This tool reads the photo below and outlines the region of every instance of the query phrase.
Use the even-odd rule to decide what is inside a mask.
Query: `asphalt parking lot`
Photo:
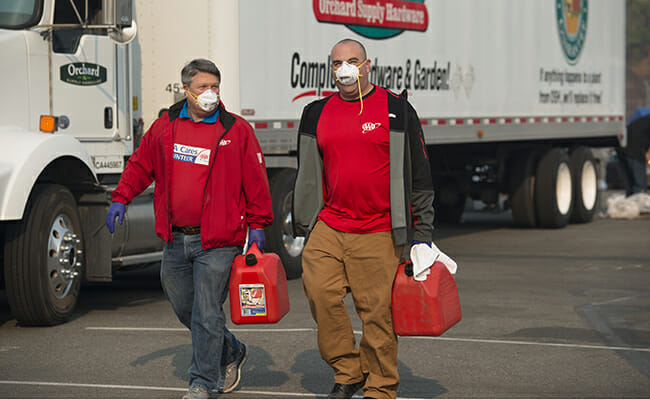
[[[650,398],[650,216],[629,220],[599,218],[587,225],[572,225],[560,230],[527,230],[514,228],[507,213],[469,213],[463,224],[442,227],[436,231],[436,244],[459,263],[457,279],[464,319],[441,337],[401,337],[399,351],[401,384],[397,397],[409,398]],[[0,290],[0,398],[179,398],[184,394],[191,349],[190,335],[176,320],[159,286],[156,266],[142,270],[118,273],[113,284],[85,287],[73,319],[64,325],[47,328],[18,327],[9,312],[5,294]],[[222,398],[324,398],[333,384],[332,373],[319,357],[313,323],[298,279],[289,282],[291,310],[277,325],[229,325],[238,337],[249,345],[250,355],[239,389]],[[352,318],[356,332],[361,330],[360,320]]]

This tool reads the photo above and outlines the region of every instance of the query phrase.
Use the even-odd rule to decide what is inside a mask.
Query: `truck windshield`
[[[0,3],[0,28],[19,29],[34,25],[37,23],[40,16],[41,5],[42,1],[40,0],[2,0]]]

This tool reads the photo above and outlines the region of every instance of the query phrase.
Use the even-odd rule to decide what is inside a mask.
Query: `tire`
[[[441,223],[452,224],[456,224],[460,222],[464,211],[467,195],[462,189],[458,180],[449,176],[445,176],[436,187],[434,194],[434,225]]]
[[[570,166],[573,182],[573,194],[574,204],[570,222],[585,223],[592,221],[598,207],[600,193],[598,188],[599,176],[596,160],[589,148],[585,147],[579,147],[572,152],[570,159]]]
[[[541,159],[537,166],[535,184],[535,202],[539,226],[543,228],[561,228],[567,225],[572,212],[573,200],[573,189],[568,154],[562,149],[556,148],[548,151]]]
[[[535,178],[537,159],[537,152],[533,151],[525,151],[516,155],[511,164],[509,175],[509,197],[514,224],[526,228],[533,228],[537,226],[537,214],[535,208]]]
[[[49,184],[36,186],[31,195],[23,219],[16,223],[8,224],[6,232],[4,269],[8,302],[14,316],[21,325],[54,325],[62,323],[69,319],[77,303],[84,264],[84,247],[81,224],[76,202],[71,192],[63,186]]]
[[[274,218],[272,225],[266,229],[268,249],[278,254],[283,264],[288,279],[292,279],[299,278],[302,273],[301,256],[304,245],[304,237],[294,237],[292,230],[292,213],[291,209],[293,192],[293,188],[295,183],[296,173],[296,169],[283,169],[272,176],[269,182],[270,186],[272,203]]]

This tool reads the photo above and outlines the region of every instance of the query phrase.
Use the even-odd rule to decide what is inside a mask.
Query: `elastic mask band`
[[[187,89],[183,89],[192,96],[195,100],[195,104],[202,108],[199,103],[198,98],[202,95],[197,95],[195,94],[191,91]],[[216,105],[218,106],[220,102],[220,95],[215,93],[217,97],[217,100]]]
[[[357,79],[359,93],[360,103],[361,108],[359,114],[360,115],[362,114],[363,108],[363,102],[361,89],[360,85],[360,81],[358,80]]]
[[[185,89],[186,92],[190,94],[190,96],[192,96],[195,100],[195,104],[199,104],[198,100],[198,96],[194,94],[194,93],[187,89]]]
[[[361,115],[363,110],[363,104],[362,93],[360,83],[360,81],[357,77],[358,89],[359,93],[360,105],[361,109],[360,110],[359,115]],[[363,66],[368,60],[367,58],[363,63],[358,66],[357,69],[360,70],[361,66]],[[362,74],[358,74],[358,76],[363,76]]]

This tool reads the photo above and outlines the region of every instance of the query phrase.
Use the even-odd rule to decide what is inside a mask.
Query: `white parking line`
[[[68,387],[93,388],[114,389],[150,390],[161,391],[187,391],[187,388],[167,387],[144,386],[126,385],[93,384],[74,383],[56,382],[25,381],[0,380],[0,384],[19,385],[57,386]]]
[[[449,341],[492,344],[511,345],[524,345],[571,348],[594,349],[600,350],[619,351],[650,352],[650,348],[612,346],[590,345],[577,344],[521,341],[485,339],[459,338],[445,337],[414,336],[412,337],[400,337],[400,340],[420,340]],[[187,332],[187,328],[166,328],[144,327],[86,327],[85,330],[122,331],[164,331]],[[235,333],[240,332],[286,333],[289,332],[316,332],[316,328],[234,328],[229,330]],[[354,331],[355,334],[360,335],[362,331]]]
[[[156,391],[168,391],[183,392],[187,391],[187,388],[169,387],[144,386],[126,385],[92,384],[57,382],[24,381],[0,380],[0,384],[13,385],[53,386],[66,387],[92,388],[111,389],[143,390]],[[315,397],[325,397],[326,395],[307,393],[275,392],[242,390],[237,390],[236,393],[241,394],[254,395],[296,397],[302,398]]]
[[[186,332],[189,330],[186,328],[167,328],[145,327],[86,327],[85,330],[94,330],[117,331],[161,331],[182,332]],[[316,328],[294,328],[280,329],[240,328],[234,328],[232,329],[228,329],[232,332],[250,332],[254,331],[267,332],[316,332]]]
[[[487,343],[495,344],[516,345],[550,346],[551,347],[579,348],[618,351],[627,351],[650,352],[650,348],[626,347],[609,346],[589,345],[558,343],[535,342],[503,340],[477,339],[458,338],[436,337],[408,337],[408,339],[433,340],[454,341],[464,342]],[[400,340],[406,338],[401,336]]]

